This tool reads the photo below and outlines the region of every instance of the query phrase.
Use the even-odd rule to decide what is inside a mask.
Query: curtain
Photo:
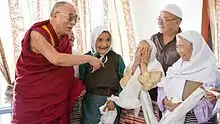
[[[203,0],[202,15],[202,31],[201,32],[206,42],[208,43],[209,39],[210,39],[209,37],[209,33],[210,29],[209,31],[210,27],[209,29],[210,25],[209,10],[209,1],[205,0]]]
[[[213,6],[214,10],[213,8],[214,12],[213,10],[214,17],[213,22],[214,23],[216,28],[215,31],[216,31],[215,36],[214,38],[216,39],[212,41],[214,41],[214,52],[216,57],[218,61],[218,65],[220,68],[220,48],[219,50],[220,46],[220,0],[210,0],[214,2],[214,8]]]
[[[8,84],[7,89],[5,93],[6,97],[6,102],[11,102],[12,98],[12,93],[13,83],[12,85],[9,69],[8,64],[6,58],[4,49],[1,39],[0,40],[0,57],[1,55],[0,60],[0,70],[3,75],[3,76],[5,79],[7,83]]]
[[[74,49],[82,53],[88,52],[91,48],[90,41],[91,33],[94,28],[99,25],[104,25],[110,28],[112,33],[113,39],[113,49],[122,56],[126,64],[129,64],[132,60],[134,56],[135,45],[135,39],[133,25],[131,16],[130,11],[130,5],[128,0],[64,0],[71,3],[76,7],[77,13],[80,17],[80,22],[74,27],[73,31],[75,36],[75,40]],[[6,91],[7,99],[11,101],[13,81],[14,81],[15,65],[20,53],[21,49],[21,41],[26,32],[30,27],[30,26],[39,21],[49,19],[51,9],[55,3],[62,0],[8,0],[8,3],[4,3],[8,8],[7,13],[9,18],[8,21],[10,32],[2,39],[8,38],[7,42],[3,42],[3,45],[1,45],[1,70],[8,84],[8,87]],[[4,56],[3,46],[5,45],[10,47],[5,47],[5,51],[10,51],[11,58],[7,58],[10,56]],[[11,47],[13,50],[11,53]]]

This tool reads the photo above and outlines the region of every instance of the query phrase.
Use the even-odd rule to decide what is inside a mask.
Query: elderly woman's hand
[[[104,106],[104,111],[113,111],[115,109],[115,105],[113,101],[112,102],[111,100],[107,102],[105,108]]]
[[[136,49],[134,61],[132,68],[132,73],[135,72],[136,69],[139,65],[141,61],[141,55],[143,51],[143,47],[141,46],[140,46]]]
[[[217,97],[212,93],[208,91],[205,91],[205,98],[212,102],[216,101],[217,99]],[[217,91],[217,89],[215,88],[210,89],[213,91]]]
[[[147,64],[150,58],[151,53],[151,49],[150,46],[145,46],[143,49],[143,53],[141,55],[141,63],[143,63]]]
[[[139,46],[136,51],[135,53],[135,57],[134,64],[137,65],[140,63],[141,59],[141,55],[143,51],[143,47],[141,47]]]
[[[166,109],[172,112],[173,111],[174,111],[176,107],[177,107],[182,103],[172,103],[172,101],[167,99],[167,97],[165,97],[163,101],[164,104]]]

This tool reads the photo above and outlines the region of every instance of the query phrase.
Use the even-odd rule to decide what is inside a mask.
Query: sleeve
[[[118,72],[119,80],[121,80],[122,79],[124,74],[125,66],[124,62],[121,56],[119,54],[118,65]],[[119,87],[119,92],[116,93],[117,97],[122,90],[122,87]],[[120,82],[119,81],[119,83],[120,83]]]
[[[87,73],[88,73],[88,69],[89,65],[88,63],[84,63],[84,64],[79,65],[79,79],[83,81],[84,83]],[[90,51],[85,54],[86,55],[91,55],[91,52]]]
[[[87,66],[89,65],[85,64],[81,64],[80,66],[79,64],[79,77],[84,83],[85,79],[87,72]]]
[[[125,66],[124,62],[121,56],[119,54],[118,67],[118,74],[120,81],[122,79],[124,74]],[[114,95],[118,96],[122,90],[122,87],[119,86],[119,91]],[[116,106],[117,111],[120,115],[121,111],[121,108],[115,104]]]
[[[158,96],[157,101],[159,108],[162,112],[165,112],[166,109],[165,108],[163,101],[165,97],[164,89],[162,87],[158,87]]]
[[[125,65],[125,64],[121,56],[119,56],[119,60],[118,65],[119,63],[118,67],[118,70],[119,78],[122,79],[124,73]]]
[[[204,123],[211,119],[212,115],[212,112],[214,108],[215,104],[215,102],[212,102],[203,97],[196,105],[193,109],[194,112],[197,119],[199,123]],[[210,82],[206,83],[203,83],[203,86],[206,87],[216,87],[216,82]]]
[[[162,76],[162,72],[158,71],[153,71],[155,72],[145,72],[144,74],[140,75],[138,79],[140,83],[141,84],[143,89],[147,91],[148,91],[156,87],[158,82],[159,82]]]
[[[215,104],[215,102],[211,102],[208,100],[204,98],[202,98],[199,102],[193,109],[194,112],[197,119],[199,123],[204,123],[210,120],[212,116],[212,112]]]
[[[130,67],[126,67],[125,71],[124,69],[124,74],[120,81],[120,84],[122,88],[126,86],[128,81],[131,79],[132,75],[132,69],[131,71]]]

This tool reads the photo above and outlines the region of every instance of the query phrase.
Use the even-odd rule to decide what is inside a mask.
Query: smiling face
[[[175,31],[179,29],[179,24],[180,26],[181,19],[174,15],[166,11],[162,11],[160,14],[160,16],[158,18],[158,25],[161,33],[166,33]]]
[[[111,38],[112,40],[111,35],[108,31],[103,31],[98,37],[96,40],[96,45],[95,43],[96,49],[96,51],[101,55],[105,55],[109,50],[111,46]]]
[[[191,43],[180,36],[177,36],[177,41],[176,45],[177,51],[181,57],[183,59],[181,60],[188,61],[189,61],[192,55],[193,47]]]
[[[56,8],[52,14],[51,16],[51,20],[53,20],[53,21],[56,26],[57,32],[60,34],[67,34],[71,33],[73,26],[77,25],[76,24],[79,20],[79,18],[73,5],[72,5],[68,3],[65,4]]]

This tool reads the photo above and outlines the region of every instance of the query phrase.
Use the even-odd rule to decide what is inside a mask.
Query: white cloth
[[[151,98],[148,92],[142,90],[140,93],[140,99],[144,115],[144,117],[146,124],[158,124],[157,118],[155,116],[153,110]]]
[[[213,116],[217,114],[219,111],[220,113],[220,93],[209,89],[206,89],[207,91],[212,93],[213,94],[218,98],[216,102],[215,106],[212,113]],[[219,77],[217,81],[217,84],[216,86],[219,90],[220,84],[220,77]],[[220,74],[218,75],[220,76]]]
[[[181,7],[179,7],[175,4],[167,4],[162,10],[162,11],[166,11],[172,14],[178,16],[176,17],[182,18],[182,12],[180,8]]]
[[[210,49],[209,48],[204,39],[198,32],[194,31],[188,31],[177,34],[177,44],[179,41],[178,36],[179,36],[185,39],[191,43],[192,43],[193,50],[192,51],[192,55],[189,61],[185,62],[181,58],[168,69],[166,77],[162,79],[160,83],[158,83],[158,87],[163,87],[165,92],[165,94],[170,101],[171,99],[173,103],[182,102],[182,96],[183,90],[187,79],[188,80],[203,83],[207,83],[216,82],[219,75],[217,71],[216,61],[214,55]],[[198,102],[196,99],[193,101],[188,103],[186,99],[181,105],[183,108],[188,107],[183,104],[184,103],[188,104],[189,109],[190,108],[195,104]],[[204,95],[202,91],[200,91],[202,92],[195,95]],[[189,95],[191,96],[192,95],[193,97],[193,94]],[[176,112],[177,116],[178,116],[179,112],[178,115]],[[181,112],[182,114],[182,109]]]
[[[110,33],[111,34],[110,30],[105,26],[97,26],[97,27],[93,29],[91,36],[91,44],[92,52],[94,55],[97,51],[96,50],[96,41],[99,36],[104,32],[102,31],[106,31]],[[107,52],[112,49],[112,43],[111,46],[110,46],[108,51],[105,53],[109,53]],[[111,36],[111,39],[113,42],[112,38]]]
[[[140,71],[139,68],[138,68],[131,78],[126,86],[119,95],[119,97],[115,96],[114,97],[112,100],[113,101],[119,106],[126,109],[134,109],[135,111],[135,116],[138,116],[138,114],[141,106],[144,114],[144,116],[145,122],[151,124],[157,124],[158,122],[155,116],[154,115],[153,111],[152,102],[148,92],[143,90],[142,89],[141,85],[138,80],[138,76],[140,75]]]
[[[138,68],[137,67],[136,71],[128,82],[126,86],[122,88],[124,89],[122,91],[119,95],[119,98],[118,105],[122,107],[122,108],[131,109],[136,109],[140,107],[141,105],[141,101],[140,103],[139,96],[140,92],[142,89],[141,85],[138,81],[138,77],[140,76],[140,69]],[[148,67],[147,65],[148,72],[156,71],[160,71],[163,72],[163,69],[161,65],[157,59],[156,58],[156,54],[157,50],[152,40],[147,39],[146,41],[148,42],[152,50],[151,49],[151,54],[148,63]],[[128,68],[131,68],[133,63],[129,65]],[[131,101],[133,102],[128,102]]]
[[[104,111],[104,107],[106,106],[106,102],[104,105],[99,108],[100,112],[102,115],[100,119],[100,122],[97,124],[114,124],[115,120],[115,119],[117,116],[117,112],[116,108],[112,111]],[[112,97],[106,98],[109,100],[113,99],[114,96],[110,96]]]
[[[119,95],[119,97],[114,97],[113,101],[119,106],[126,109],[134,109],[135,111],[135,116],[139,116],[138,115],[140,108],[141,107],[142,107],[146,123],[152,124],[156,124],[158,123],[156,117],[154,116],[151,98],[150,97],[148,91],[146,91],[142,90],[142,87],[138,80],[138,78],[140,75],[140,71],[139,66],[131,78],[128,82],[126,86],[122,88],[124,89],[122,91]],[[152,49],[150,58],[148,64],[148,71],[150,72],[157,71],[161,71],[163,74],[163,69],[160,63],[157,61],[156,56],[156,52],[157,50],[154,44],[151,40],[147,40],[148,43],[150,44],[151,48]],[[132,64],[130,64],[128,68],[131,68]]]
[[[204,96],[205,92],[203,89],[199,88],[196,90],[185,100],[172,112],[168,111],[166,111],[159,123],[160,124],[184,124],[185,118],[186,113],[194,107],[200,100],[200,99]]]
[[[186,80],[187,80],[204,83],[209,83],[217,81],[218,75],[216,63],[216,60],[213,53],[210,49],[206,43],[204,39],[198,32],[194,31],[187,31],[177,34],[177,43],[179,42],[178,40],[178,36],[180,36],[185,39],[191,43],[193,48],[192,53],[192,57],[191,55],[190,61],[184,62],[181,58],[170,67],[167,72],[167,76],[163,79],[161,81],[158,85],[163,87],[168,98],[169,99],[171,100],[171,98],[178,102],[182,102],[182,95]]]
[[[138,67],[136,71],[128,82],[126,86],[123,89],[119,95],[119,97],[117,101],[115,101],[117,105],[123,108],[128,109],[136,109],[140,107],[141,105],[141,103],[139,99],[139,94],[142,88],[140,83],[138,82],[138,78],[140,74],[140,71]]]
[[[215,106],[212,113],[213,116],[217,114],[219,111],[220,113],[220,100],[219,98],[216,102]]]

